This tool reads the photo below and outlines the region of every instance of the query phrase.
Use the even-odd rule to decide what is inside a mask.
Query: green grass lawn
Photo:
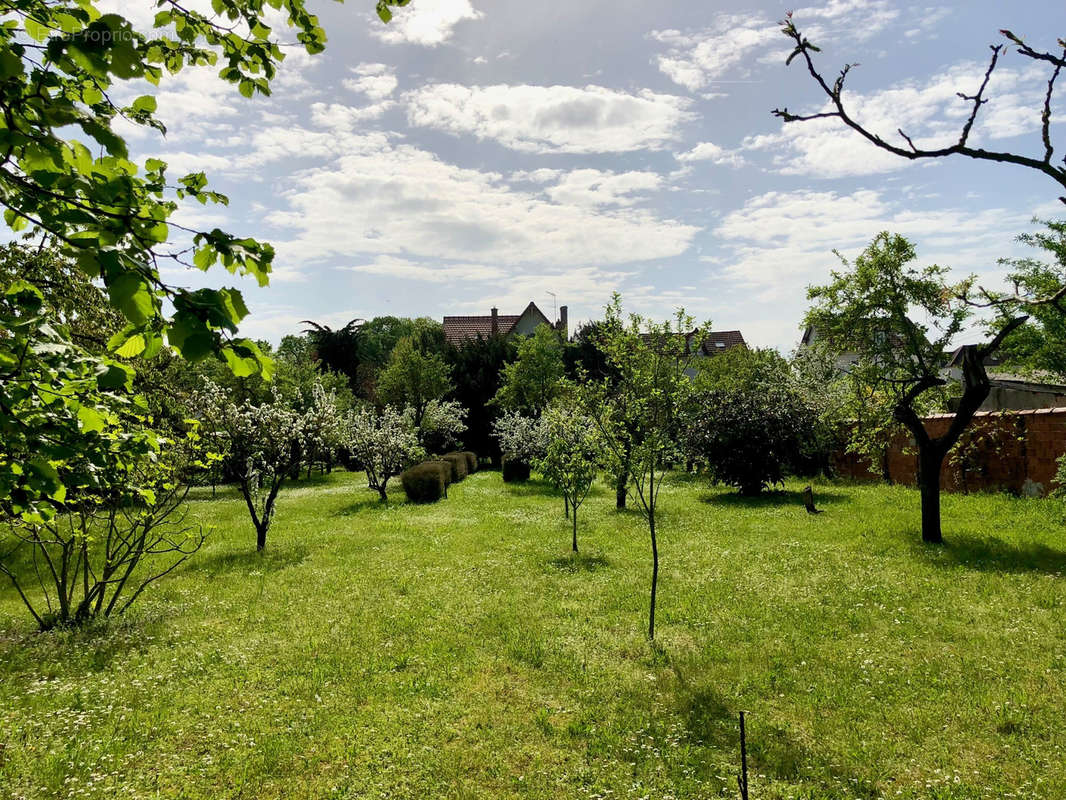
[[[244,506],[231,494],[195,500],[194,515],[215,528],[204,550],[154,587],[123,619],[92,631],[37,634],[9,586],[0,587],[0,795],[13,797],[678,798],[736,797],[737,711],[748,710],[752,798],[1066,798],[1066,514],[1063,504],[992,496],[945,497],[945,547],[919,544],[917,494],[910,489],[827,484],[815,487],[824,515],[805,515],[796,490],[751,502],[679,475],[662,490],[658,639],[653,647],[645,638],[651,556],[643,517],[613,510],[613,492],[602,486],[582,509],[579,558],[571,557],[562,501],[540,484],[504,485],[498,472],[481,472],[452,487],[448,500],[433,506],[407,505],[397,484],[393,506],[383,509],[358,475],[336,474],[285,491],[265,555],[257,555]]]

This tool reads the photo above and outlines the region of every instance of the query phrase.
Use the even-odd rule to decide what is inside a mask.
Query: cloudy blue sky
[[[823,100],[797,63],[786,69],[787,43],[775,24],[788,8],[773,4],[714,0],[415,0],[386,27],[372,15],[372,0],[312,3],[331,39],[326,53],[312,58],[292,47],[272,97],[247,100],[206,72],[183,72],[160,92],[160,114],[170,128],[165,141],[150,131],[130,131],[141,154],[162,156],[176,173],[201,169],[232,199],[229,208],[183,211],[182,220],[270,240],[279,250],[270,288],[242,285],[253,314],[242,332],[276,341],[306,317],[332,324],[384,314],[409,316],[520,311],[531,299],[551,314],[553,291],[575,321],[595,317],[615,289],[630,309],[665,318],[679,305],[718,328],[739,328],[751,343],[791,350],[798,338],[807,285],[823,281],[836,262],[832,249],[854,255],[882,228],[900,232],[915,240],[921,257],[997,282],[997,257],[1019,253],[1013,241],[1035,214],[1058,214],[1056,184],[1024,169],[960,160],[912,163],[882,153],[831,122],[784,125],[770,115],[774,107],[817,111]],[[845,62],[856,62],[848,98],[862,120],[888,137],[900,126],[922,144],[952,141],[968,108],[954,93],[975,91],[999,28],[1010,28],[1044,50],[1066,33],[1066,10],[1060,0],[918,4],[880,0],[814,0],[815,5],[794,8],[796,21],[823,50],[821,63],[831,75]],[[973,142],[1040,154],[1038,110],[1048,73],[1012,52],[995,75]],[[125,1],[112,1],[143,24],[152,18]],[[205,279],[184,272],[168,276],[190,286]],[[233,282],[214,271],[208,283]]]

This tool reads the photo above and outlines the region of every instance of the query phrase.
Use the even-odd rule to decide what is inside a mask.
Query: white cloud
[[[436,283],[459,281],[466,282],[481,282],[499,280],[506,277],[506,273],[498,267],[473,264],[439,264],[414,261],[393,256],[383,255],[368,263],[344,267],[342,269],[358,273],[396,278],[406,280],[415,280]]]
[[[436,46],[450,39],[457,24],[463,21],[479,19],[484,15],[472,6],[469,0],[416,0],[408,6],[394,9],[394,18],[386,25],[379,25],[375,19],[371,29],[374,35],[381,40],[388,43],[409,43],[427,46]]]
[[[694,92],[730,74],[741,77],[749,75],[754,64],[777,63],[788,50],[778,22],[772,19],[744,14],[721,14],[705,29],[682,31],[672,29],[653,31],[650,38],[666,46],[666,52],[655,57],[660,70],[676,83]],[[860,42],[870,39],[895,20],[900,13],[889,0],[831,0],[823,5],[799,9],[794,14],[794,18],[805,34],[814,41],[824,37]]]
[[[278,243],[279,261],[305,263],[340,257],[350,262],[355,254],[391,255],[409,259],[437,258],[460,262],[508,266],[537,265],[543,268],[629,263],[675,256],[685,251],[699,229],[637,209],[624,207],[626,191],[637,191],[637,184],[594,190],[590,185],[568,197],[563,192],[558,203],[535,193],[511,189],[500,174],[456,167],[412,145],[389,143],[385,138],[332,132],[337,159],[294,175],[282,196],[288,208],[266,215],[266,222],[293,231],[290,239]],[[316,142],[314,135],[299,134],[286,146],[301,148],[301,140]],[[595,206],[608,201],[619,207],[606,210]],[[637,180],[648,188],[655,180],[644,177]]]
[[[724,216],[712,232],[726,258],[707,260],[713,283],[723,304],[743,307],[750,318],[739,327],[759,332],[756,342],[792,345],[798,338],[798,326],[807,307],[806,287],[827,281],[830,270],[841,266],[832,250],[837,249],[850,258],[858,254],[882,229],[901,234],[915,242],[919,264],[937,263],[953,269],[958,277],[972,273],[994,276],[1000,272],[995,258],[1011,254],[1016,233],[1028,229],[1032,209],[1020,209],[953,207],[914,211],[915,202],[929,198],[893,199],[878,191],[860,190],[849,194],[807,191],[765,193],[748,201],[743,207]]]
[[[359,123],[378,118],[394,104],[390,101],[385,101],[365,107],[356,107],[333,103],[328,104],[319,102],[311,105],[311,118],[314,123],[323,127],[335,130],[352,131]]]
[[[434,128],[456,134],[471,134],[481,139],[492,139],[514,150],[530,152],[585,153],[631,151],[641,149],[660,149],[678,137],[680,125],[693,117],[687,110],[691,100],[671,95],[657,94],[646,90],[633,94],[596,86],[581,88],[564,86],[499,85],[484,87],[468,87],[456,84],[432,84],[405,95],[409,124]]]
[[[681,153],[675,157],[682,162],[704,161],[708,160],[717,165],[727,165],[737,167],[742,166],[746,163],[743,157],[738,152],[727,150],[710,142],[703,142],[696,145],[692,150]]]
[[[658,174],[649,172],[637,172],[613,173],[590,169],[579,169],[568,173],[557,183],[546,190],[546,194],[555,202],[590,208],[609,206],[631,206],[638,200],[632,195],[657,189],[662,185],[662,178]]]
[[[975,94],[987,66],[965,61],[924,82],[907,81],[895,87],[866,94],[847,92],[844,97],[850,116],[889,142],[905,147],[906,143],[896,131],[901,128],[919,147],[932,148],[954,144],[973,105],[957,94]],[[877,148],[836,119],[821,119],[805,122],[783,123],[779,133],[746,138],[744,149],[773,152],[773,164],[782,174],[813,175],[825,178],[875,174],[902,169],[913,162]],[[985,95],[989,102],[981,109],[969,143],[973,145],[1037,130],[1039,126],[1042,101],[1040,70],[1001,68],[994,73]],[[816,111],[830,111],[828,104]]]
[[[346,79],[342,82],[343,86],[355,92],[362,93],[372,100],[379,101],[392,94],[398,85],[398,81],[393,70],[384,64],[376,63],[364,63],[350,69],[358,77]]]

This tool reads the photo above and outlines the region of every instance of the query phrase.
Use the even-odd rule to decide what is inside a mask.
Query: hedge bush
[[[531,468],[529,464],[518,460],[504,459],[502,467],[503,482],[523,482],[529,480]]]
[[[442,471],[444,478],[446,488],[454,482],[453,477],[453,471],[451,463],[441,457],[429,460],[423,463],[433,464],[437,465]]]
[[[464,479],[468,473],[467,457],[462,453],[454,452],[443,455],[440,460],[449,462],[452,466],[452,482],[458,482]]]
[[[462,451],[462,454],[467,458],[468,473],[475,473],[478,469],[478,459],[477,454],[471,451]]]
[[[439,462],[425,462],[407,470],[401,474],[401,481],[406,494],[409,500],[416,503],[426,503],[435,502],[446,496],[445,470]]]

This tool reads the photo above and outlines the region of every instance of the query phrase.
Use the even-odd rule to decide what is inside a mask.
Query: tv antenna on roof
[[[553,300],[553,324],[558,323],[557,304],[557,298],[556,293],[550,291],[546,291],[548,295],[552,296]]]

